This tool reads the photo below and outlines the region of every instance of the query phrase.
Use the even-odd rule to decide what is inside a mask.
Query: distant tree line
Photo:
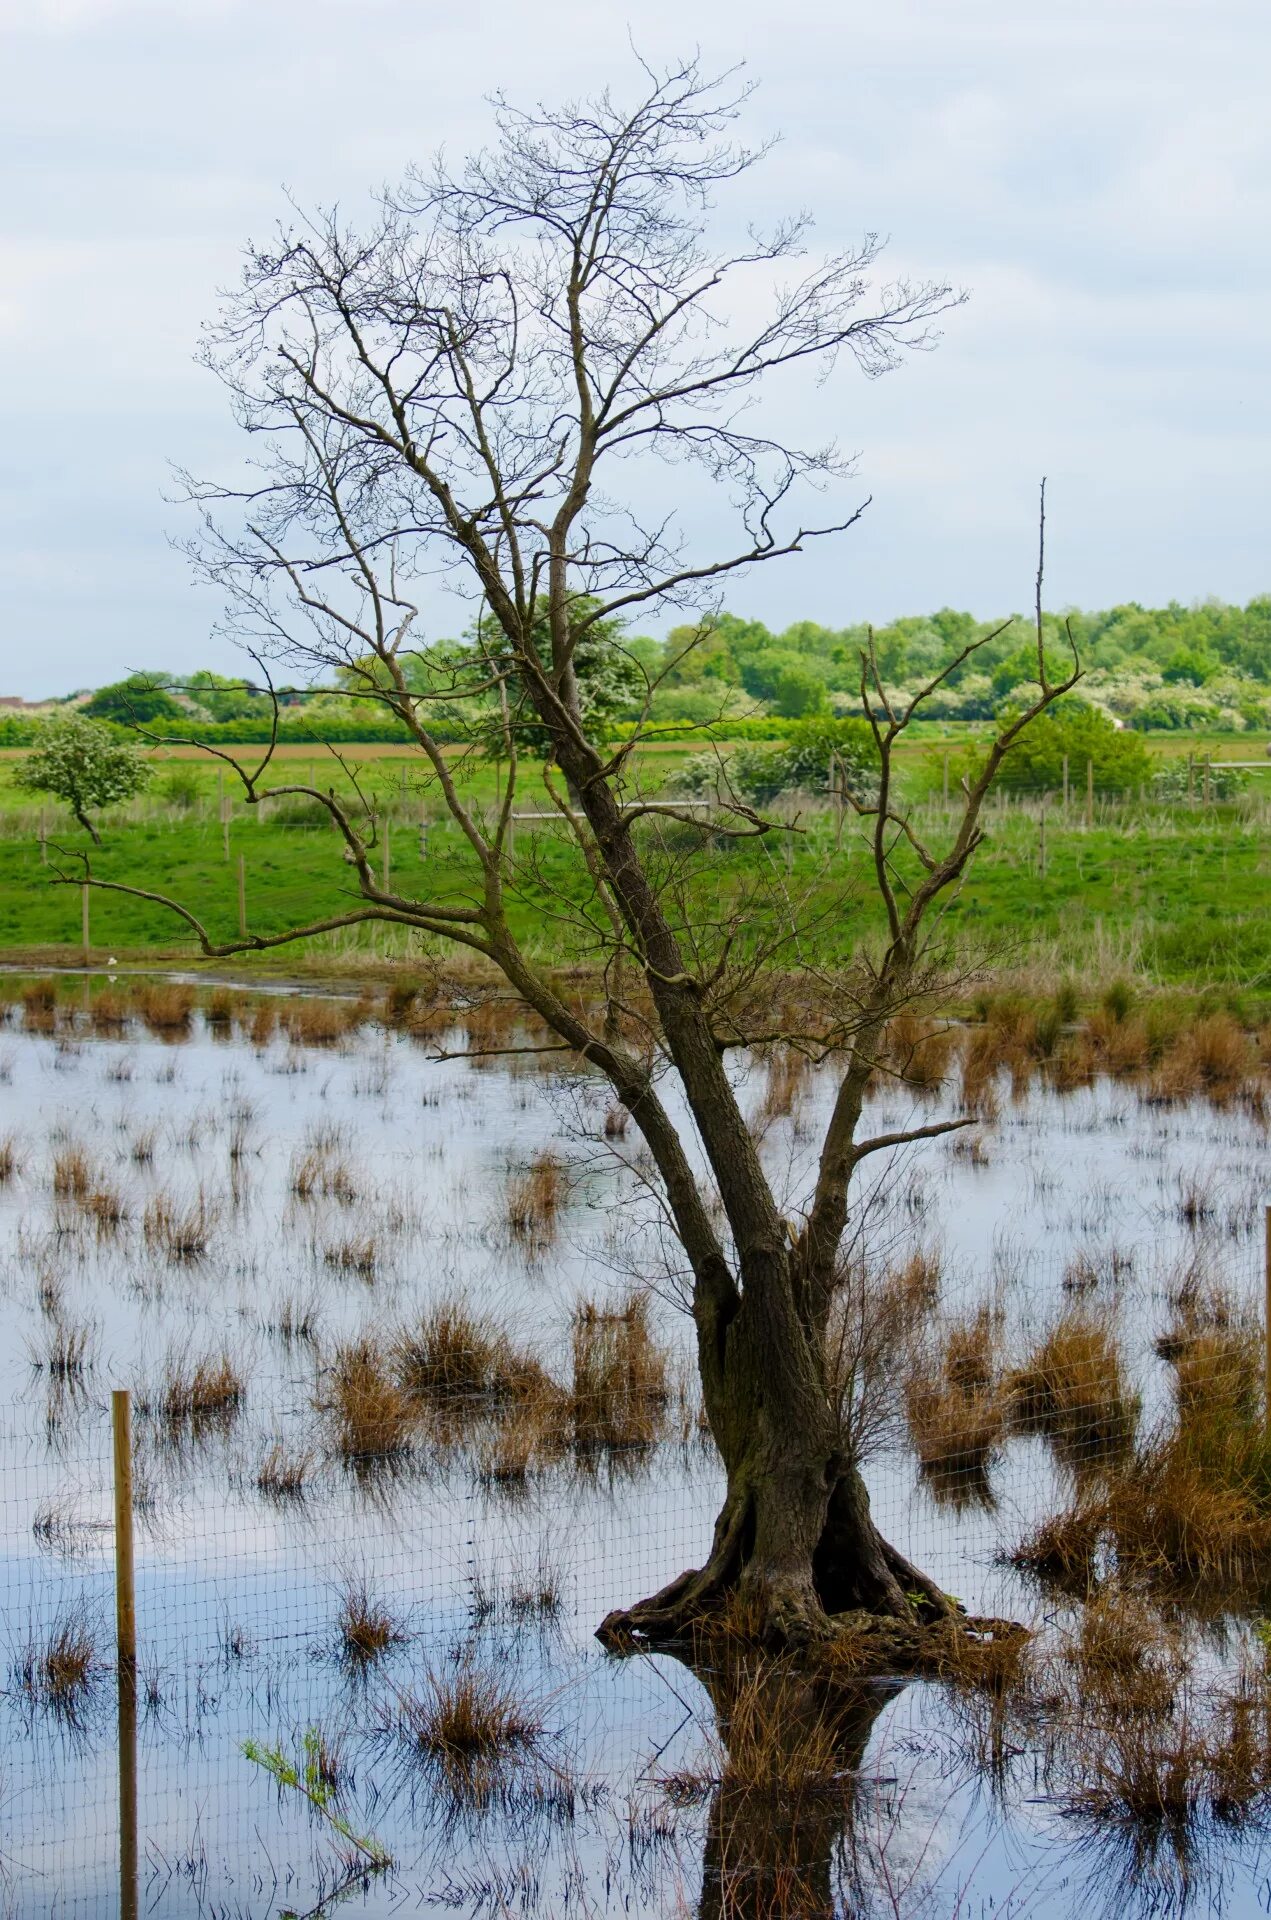
[[[779,631],[726,611],[672,630],[664,640],[593,629],[578,658],[579,676],[596,717],[617,733],[646,714],[660,727],[704,728],[725,722],[730,737],[779,738],[788,722],[859,714],[860,655],[871,634],[865,623],[835,629],[803,619]],[[1240,606],[1213,601],[1151,609],[1130,602],[1102,612],[1047,613],[1043,623],[1048,659],[1058,675],[1068,660],[1070,634],[1084,666],[1083,699],[1125,728],[1239,730],[1271,726],[1271,598],[1268,594]],[[202,670],[182,679],[161,670],[101,686],[79,710],[94,719],[167,736],[189,732],[225,744],[262,742],[269,737],[273,709],[266,687]],[[365,663],[354,662],[330,686],[278,688],[280,738],[285,741],[349,743],[398,740],[402,732],[386,719]],[[924,710],[931,720],[987,721],[1036,681],[1036,646],[1027,620],[1019,619],[954,672]],[[880,673],[898,695],[916,691],[947,657],[1000,625],[947,607],[932,614],[902,618],[872,629]],[[405,663],[408,681],[424,697],[446,684],[454,695],[453,740],[471,739],[490,718],[488,695],[465,700],[463,677],[473,656],[470,637],[421,646]],[[0,716],[0,745],[25,745],[36,736],[29,715]]]

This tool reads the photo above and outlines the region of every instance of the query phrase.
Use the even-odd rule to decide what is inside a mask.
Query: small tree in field
[[[137,746],[117,739],[107,726],[74,714],[49,720],[42,725],[35,745],[14,774],[15,784],[30,791],[49,793],[63,802],[98,847],[102,840],[89,812],[127,800],[147,785],[151,773]]]
[[[762,158],[727,138],[740,101],[690,66],[647,78],[641,98],[522,112],[500,101],[498,145],[461,169],[413,173],[357,233],[336,212],[307,218],[255,251],[206,348],[266,471],[248,493],[190,484],[205,514],[199,564],[226,593],[232,628],[257,657],[329,676],[395,720],[454,830],[414,890],[383,885],[371,806],[274,776],[272,747],[254,765],[231,759],[249,800],[304,793],[328,811],[357,891],[346,912],[272,933],[218,941],[186,905],[170,900],[210,956],[262,949],[363,921],[387,921],[478,955],[614,1093],[643,1137],[690,1292],[704,1407],[727,1476],[721,1511],[701,1565],[602,1625],[613,1644],[669,1639],[737,1590],[765,1642],[793,1646],[833,1634],[832,1615],[852,1608],[910,1628],[951,1615],[951,1602],[874,1525],[834,1342],[853,1175],[869,1155],[964,1123],[955,1119],[862,1138],[863,1103],[892,1018],[946,980],[935,911],[973,857],[985,799],[1012,744],[1061,691],[1040,655],[1037,698],[1001,728],[970,777],[945,846],[920,840],[895,792],[894,747],[926,700],[976,649],[974,640],[904,706],[891,703],[870,649],[859,682],[876,752],[876,786],[855,802],[862,832],[823,887],[840,884],[832,916],[859,927],[858,961],[835,976],[806,972],[797,1012],[783,1015],[771,982],[801,965],[815,934],[812,911],[774,860],[721,860],[718,845],[784,831],[752,802],[728,793],[709,823],[642,784],[638,755],[657,684],[642,665],[644,720],[616,743],[585,696],[604,651],[623,659],[622,620],[704,600],[726,575],[789,555],[856,522],[859,505],[803,520],[800,499],[839,488],[852,469],[833,446],[792,446],[773,415],[785,369],[831,374],[841,361],[878,376],[931,338],[931,323],[958,298],[944,285],[876,284],[877,240],[812,260],[802,217],[722,251],[711,245],[712,200]],[[806,1193],[779,1195],[728,1067],[733,1049],[781,1041],[837,1068],[837,1092]],[[413,580],[444,573],[472,596],[471,643],[432,660],[414,639]],[[530,891],[576,970],[566,992],[515,936],[507,902]],[[472,755],[501,735],[498,800],[480,807],[442,740],[472,711]],[[675,477],[689,469],[710,485],[713,526],[731,509],[734,542],[704,551],[674,510]],[[566,882],[511,820],[525,800],[557,816],[573,862]],[[658,485],[623,485],[641,459]]]

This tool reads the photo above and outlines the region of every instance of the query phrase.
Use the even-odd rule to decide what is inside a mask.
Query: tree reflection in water
[[[830,1920],[843,1912],[844,1884],[850,1885],[853,1819],[865,1753],[878,1716],[906,1685],[902,1679],[857,1679],[832,1684],[802,1676],[790,1664],[740,1659],[709,1669],[694,1667],[715,1708],[718,1744],[707,1826],[699,1920]]]

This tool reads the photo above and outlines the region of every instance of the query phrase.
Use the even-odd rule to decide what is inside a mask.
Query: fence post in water
[[[86,882],[81,885],[81,928],[83,961],[85,966],[89,966],[91,953],[90,936],[90,885]]]
[[[113,1457],[116,1594],[120,1848],[120,1920],[137,1920],[138,1898],[137,1772],[136,1767],[136,1619],[134,1561],[132,1451],[130,1392],[116,1389],[111,1395]]]
[[[245,882],[245,856],[241,851],[238,856],[237,869],[237,887],[239,932],[240,936],[246,936],[247,930]]]

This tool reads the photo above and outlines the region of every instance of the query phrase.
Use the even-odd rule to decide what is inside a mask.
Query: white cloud
[[[875,615],[960,600],[985,610],[1025,596],[1036,478],[1052,473],[1055,598],[1082,601],[1251,594],[1270,583],[1263,540],[1271,405],[1262,365],[1271,309],[1271,131],[1263,101],[1271,18],[1256,0],[1074,0],[1059,9],[1004,0],[791,1],[776,19],[769,0],[645,0],[635,37],[654,60],[699,42],[709,62],[745,57],[764,86],[751,111],[756,131],[781,126],[785,142],[747,187],[742,217],[807,203],[827,245],[875,227],[894,235],[890,268],[970,285],[974,301],[951,319],[940,352],[873,386],[851,377],[789,401],[820,438],[828,422],[862,452],[861,478],[877,502],[850,542],[738,588],[736,599],[773,619]],[[346,206],[440,141],[457,154],[487,133],[486,90],[552,97],[630,78],[626,15],[577,0],[491,0],[471,11],[388,0],[0,0],[0,151],[9,185],[0,237],[0,536],[7,646],[1,692],[74,685],[143,659],[189,665],[207,652],[208,603],[189,588],[166,540],[179,516],[162,501],[167,457],[210,467],[234,457],[222,394],[190,364],[199,322],[236,270],[237,246],[272,225],[285,181],[303,200],[339,196]],[[714,503],[691,502],[705,528]]]

